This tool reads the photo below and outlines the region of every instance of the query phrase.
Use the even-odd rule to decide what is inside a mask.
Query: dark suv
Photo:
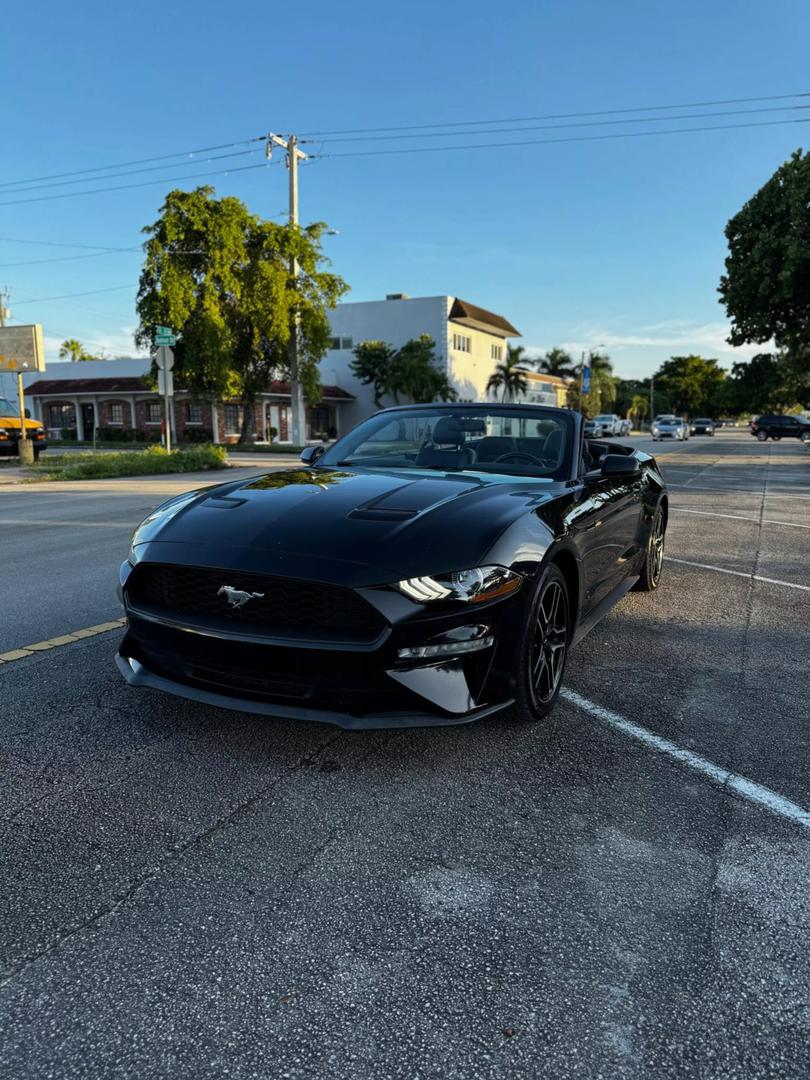
[[[810,421],[801,416],[791,415],[763,415],[751,423],[751,432],[758,440],[763,442],[770,438],[778,440],[784,437],[791,437],[798,438],[805,442],[810,442]]]

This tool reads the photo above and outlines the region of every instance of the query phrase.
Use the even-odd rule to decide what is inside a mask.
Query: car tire
[[[800,441],[805,444],[810,443],[810,432],[803,432],[800,436]]]
[[[775,441],[780,441],[782,436],[778,434],[774,434],[770,437]]]
[[[661,580],[663,569],[666,524],[663,510],[660,505],[656,511],[651,526],[643,563],[638,581],[633,587],[635,591],[648,592],[655,591],[658,587]]]
[[[767,441],[768,437],[768,433],[764,430],[760,430],[756,432],[756,437],[758,441],[763,442]]]
[[[559,695],[570,645],[571,633],[570,601],[567,584],[561,571],[555,563],[550,563],[543,571],[535,587],[528,605],[527,617],[516,653],[516,663],[513,671],[514,701],[507,714],[509,718],[525,722],[534,722],[542,719],[551,712]]]

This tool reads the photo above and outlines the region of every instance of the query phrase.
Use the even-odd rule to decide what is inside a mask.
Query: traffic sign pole
[[[160,344],[157,350],[156,363],[160,373],[159,381],[162,385],[164,400],[165,432],[165,447],[167,452],[171,452],[171,401],[173,394],[173,381],[172,370],[174,366],[174,358],[173,349],[167,345]],[[173,342],[175,336],[170,335]]]

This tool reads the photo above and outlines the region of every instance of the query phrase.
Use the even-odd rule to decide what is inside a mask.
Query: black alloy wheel
[[[518,650],[513,682],[515,702],[508,715],[520,722],[542,719],[550,713],[559,695],[567,658],[571,627],[569,591],[565,579],[559,567],[552,562],[542,572],[527,607],[527,616]]]
[[[765,430],[760,429],[756,435],[757,440],[761,442],[767,441],[768,435]]]
[[[561,684],[568,642],[568,609],[565,585],[553,577],[545,586],[540,596],[535,615],[534,636],[531,655],[531,676],[532,691],[537,703],[541,708],[548,705],[556,696]]]
[[[646,553],[638,581],[633,588],[637,591],[655,591],[659,586],[663,570],[665,543],[665,521],[663,509],[659,506],[654,516],[650,529]]]

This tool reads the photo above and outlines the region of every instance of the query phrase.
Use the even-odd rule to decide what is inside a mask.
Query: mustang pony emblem
[[[223,585],[218,591],[217,595],[220,596],[224,594],[227,598],[229,605],[236,609],[240,609],[252,599],[259,599],[263,598],[265,594],[257,592],[249,592],[240,590],[228,585]]]

